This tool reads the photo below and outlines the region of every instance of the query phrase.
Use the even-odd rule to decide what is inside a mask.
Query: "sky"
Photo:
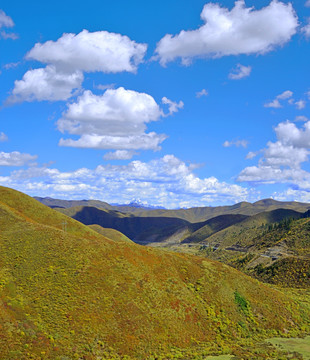
[[[273,198],[278,200],[310,202],[310,61],[310,0],[278,1],[223,0],[212,2],[197,0],[131,0],[90,0],[86,3],[75,0],[47,2],[32,0],[21,2],[2,0],[0,6],[0,185],[11,187],[33,196],[51,197],[65,199],[96,199],[112,203],[124,204],[138,199],[146,204],[171,208],[226,205],[244,201],[253,202],[263,198]]]

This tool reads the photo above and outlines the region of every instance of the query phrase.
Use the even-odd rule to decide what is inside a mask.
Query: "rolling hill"
[[[310,310],[306,305],[243,274],[237,270],[217,262],[184,254],[177,254],[148,247],[143,247],[128,241],[117,241],[106,237],[76,221],[39,203],[26,195],[0,186],[0,359],[7,359],[162,359],[198,359],[210,354],[230,353],[245,359],[280,359],[282,351],[261,344],[261,340],[273,336],[297,336],[310,332]]]
[[[95,207],[81,206],[64,209],[62,208],[56,208],[56,210],[73,218],[86,225],[92,225],[97,224],[104,228],[112,228],[122,233],[135,242],[141,244],[147,244],[151,242],[163,241],[167,238],[191,225],[189,222],[178,218],[160,217],[140,217],[130,214],[126,214],[118,211],[99,209]]]

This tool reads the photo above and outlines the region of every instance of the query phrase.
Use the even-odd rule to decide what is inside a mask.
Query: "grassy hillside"
[[[265,282],[287,286],[299,287],[310,285],[310,228],[309,219],[304,219],[304,214],[292,210],[278,209],[268,212],[264,212],[253,216],[213,233],[205,232],[203,227],[196,232],[202,236],[195,241],[189,242],[190,236],[180,244],[161,244],[167,246],[176,251],[196,254],[220,261],[233,266],[244,272]]]
[[[256,347],[255,343],[267,337],[297,335],[309,332],[310,310],[300,302],[300,306],[281,292],[270,288],[225,265],[205,259],[184,254],[176,254],[140,246],[130,242],[109,240],[91,229],[38,203],[24,194],[0,187],[0,359],[115,359],[119,358],[146,359],[201,359],[203,355],[229,352],[245,359],[279,359],[280,350]],[[65,221],[67,225],[63,232],[62,225]]]
[[[130,239],[120,232],[114,229],[110,228],[104,228],[99,225],[93,224],[95,225],[88,225],[88,227],[102,235],[106,237],[115,241],[123,241],[132,242]]]
[[[283,286],[291,286],[308,287],[310,284],[310,218],[302,218],[293,220],[280,222],[268,227],[261,233],[252,240],[252,245],[250,249],[251,256],[238,258],[231,262],[233,265],[264,281]],[[265,258],[269,255],[273,261],[266,262]]]
[[[214,218],[208,220],[202,223],[194,224],[191,226],[192,234],[184,239],[182,243],[197,243],[202,241],[206,239],[212,235],[226,228],[228,228],[241,222],[249,218],[248,216],[244,215],[237,214],[235,215],[221,215]]]
[[[247,218],[242,221],[237,223],[218,232],[208,238],[208,243],[216,245],[217,243],[220,248],[226,248],[231,246],[248,247],[253,245],[254,238],[264,233],[266,228],[268,228],[268,224],[272,224],[280,221],[287,218],[298,219],[303,216],[303,213],[297,212],[293,210],[283,209],[277,209],[272,211],[264,212],[258,214]]]

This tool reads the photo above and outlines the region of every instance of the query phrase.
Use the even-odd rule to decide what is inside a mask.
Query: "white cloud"
[[[0,142],[3,142],[8,141],[8,138],[6,134],[2,132],[0,132]]]
[[[300,110],[305,108],[306,104],[307,103],[303,100],[298,100],[300,101],[295,102],[296,108]]]
[[[305,4],[306,7],[310,7],[310,0],[307,0]]]
[[[190,31],[186,31],[182,30],[179,34],[174,36],[167,34],[161,39],[157,45],[156,51],[162,65],[163,65],[178,58],[182,58],[183,63],[188,64],[193,57],[220,57],[228,55],[251,54],[262,54],[271,51],[277,46],[283,45],[295,34],[298,26],[298,19],[291,4],[286,4],[280,1],[274,0],[267,6],[259,10],[252,8],[246,8],[244,0],[237,0],[232,10],[222,7],[218,4],[210,3],[206,4],[202,10],[201,17],[205,24],[196,30]]]
[[[171,100],[166,97],[163,97],[162,99],[162,103],[168,105],[168,111],[170,111],[166,114],[163,113],[162,115],[165,116],[169,116],[176,112],[177,112],[184,107],[184,103],[181,101],[179,101],[179,103],[171,101]]]
[[[300,168],[300,164],[308,160],[309,153],[307,149],[295,147],[292,145],[287,144],[280,141],[278,141],[275,143],[269,142],[267,148],[264,153],[264,158],[263,165],[266,166],[276,167],[277,168],[281,166],[285,166],[294,169]]]
[[[6,13],[2,10],[0,10],[0,28],[10,28],[14,26],[15,25],[12,19],[12,18],[5,14]],[[7,32],[3,30],[0,33],[0,37],[6,40],[6,39],[10,39],[15,40],[18,38],[18,35],[14,33]]]
[[[115,73],[125,71],[132,72],[136,72],[138,65],[142,62],[147,49],[147,45],[137,43],[122,35],[104,31],[94,32],[92,33],[85,30],[76,35],[71,33],[65,34],[56,41],[48,41],[42,44],[38,42],[26,55],[26,59],[31,60],[36,60],[48,64],[45,68],[41,68],[27,71],[21,80],[15,81],[15,85],[11,95],[6,102],[11,103],[26,101],[38,101],[47,100],[51,101],[66,100],[74,95],[74,90],[80,88],[84,78],[83,72],[96,72]],[[99,85],[100,90],[105,88]]]
[[[162,134],[157,134],[153,132],[145,133],[147,123],[158,120],[163,113],[153,97],[147,94],[125,89],[121,87],[117,89],[107,89],[103,95],[95,95],[90,91],[86,91],[79,97],[75,103],[68,104],[68,109],[63,113],[62,118],[58,120],[57,127],[62,133],[67,132],[74,135],[80,135],[79,140],[67,139],[61,139],[59,145],[66,146],[122,150],[132,150],[143,149],[160,150],[159,144],[167,137]],[[169,112],[171,113],[175,110],[173,106],[179,107],[179,105],[168,104],[172,107]]]
[[[234,80],[238,80],[249,76],[252,70],[252,67],[250,66],[246,66],[239,64],[237,64],[236,68],[232,70],[232,72],[227,76],[231,79]]]
[[[310,203],[310,192],[305,190],[295,189],[290,188],[282,192],[275,192],[272,197],[276,200],[281,201],[294,201]]]
[[[264,103],[264,107],[269,108],[281,108],[282,106],[279,101],[278,99],[276,99],[272,100],[272,101],[265,104]]]
[[[125,71],[132,72],[136,72],[138,65],[142,62],[147,49],[147,45],[137,43],[122,35],[105,31],[91,32],[84,30],[78,34],[68,33],[63,34],[57,41],[48,41],[42,44],[38,43],[30,50],[26,56],[27,59],[37,60],[43,63],[54,64],[58,68],[70,72],[78,71],[114,73]]]
[[[287,90],[277,96],[277,99],[284,100],[291,98],[293,96],[293,92],[289,90]]]
[[[251,152],[253,151],[249,152],[246,156],[246,159],[252,159],[257,156],[258,153],[256,152]]]
[[[61,138],[59,142],[59,146],[83,148],[110,149],[117,149],[150,150],[157,151],[161,149],[159,145],[168,137],[163,134],[156,134],[155,132],[146,133],[137,135],[110,136],[102,135],[90,135],[86,134],[81,136],[78,140],[69,139],[65,139]]]
[[[87,198],[98,199],[113,203],[126,203],[137,197],[150,204],[171,208],[189,206],[204,206],[212,202],[232,203],[248,199],[249,191],[241,186],[222,182],[214,177],[204,178],[197,177],[192,171],[192,166],[185,163],[173,155],[165,155],[164,157],[147,162],[133,161],[126,165],[99,165],[95,170],[84,168],[71,172],[63,173],[56,169],[44,168],[32,168],[12,172],[9,178],[0,178],[0,183],[5,181],[7,185],[25,192],[31,195],[56,197],[61,198]]]
[[[14,26],[14,23],[12,19],[8,15],[7,16],[3,10],[0,10],[0,28],[3,27],[7,27],[5,28],[12,27]]]
[[[7,100],[7,103],[13,103],[26,101],[30,102],[35,101],[42,101],[46,100],[53,101],[66,100],[71,97],[74,89],[78,89],[80,88],[84,78],[83,73],[79,71],[72,73],[59,72],[53,65],[49,65],[46,67],[27,71],[24,75],[22,80],[16,80],[14,84],[14,88],[11,95]]]
[[[37,157],[36,155],[32,155],[25,153],[21,153],[17,151],[14,151],[10,153],[2,152],[0,152],[0,166],[22,166],[29,163],[30,162],[34,161]]]
[[[209,94],[207,90],[206,89],[202,89],[201,91],[196,93],[196,97],[199,98],[203,96],[208,96]]]
[[[293,92],[289,90],[287,90],[282,93],[278,95],[277,95],[275,99],[268,103],[264,104],[264,107],[271,108],[281,108],[282,106],[279,100],[286,100],[290,101],[290,100],[294,101],[291,99],[289,99],[293,96]]]
[[[117,150],[115,151],[106,153],[103,158],[106,160],[128,160],[132,158],[133,156],[137,154],[138,153],[134,151],[122,150]]]
[[[242,147],[246,148],[248,145],[248,141],[246,140],[236,140],[228,141],[226,140],[223,144],[224,147],[232,147],[230,146]]]
[[[284,144],[288,145],[292,145],[295,147],[306,148],[310,148],[310,121],[306,122],[303,126],[303,128],[298,128],[293,122],[285,121],[287,122],[280,123],[275,129],[276,134],[278,139]]]
[[[268,142],[266,148],[262,150],[264,156],[260,158],[257,166],[246,167],[238,176],[238,181],[256,182],[259,183],[285,183],[292,184],[296,187],[304,189],[306,188],[310,190],[310,173],[302,169],[302,164],[308,162],[310,153],[310,121],[306,122],[300,129],[292,122],[287,121],[279,124],[275,129],[277,140],[276,142]]]

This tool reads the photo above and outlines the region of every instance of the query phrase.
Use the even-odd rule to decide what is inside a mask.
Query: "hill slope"
[[[101,209],[93,207],[81,206],[64,209],[57,208],[58,211],[71,217],[81,222],[86,225],[91,225],[96,224],[106,228],[112,228],[119,231],[137,243],[144,244],[151,242],[161,241],[192,224],[184,220],[178,218],[158,217],[140,217],[129,214],[125,214],[121,212]]]
[[[262,359],[271,354],[269,350],[261,354],[251,352],[251,343],[245,339],[251,337],[257,340],[277,334],[289,334],[297,335],[308,329],[309,310],[301,307],[285,295],[250,278],[236,270],[216,262],[183,254],[176,254],[139,246],[133,243],[112,241],[71,219],[42,205],[25,195],[0,186],[0,359],[72,359],[112,359],[126,354],[135,359],[157,358],[165,359],[174,357],[191,359],[200,354],[220,353],[225,348],[244,357]],[[67,223],[66,231],[62,230],[63,223]]]

